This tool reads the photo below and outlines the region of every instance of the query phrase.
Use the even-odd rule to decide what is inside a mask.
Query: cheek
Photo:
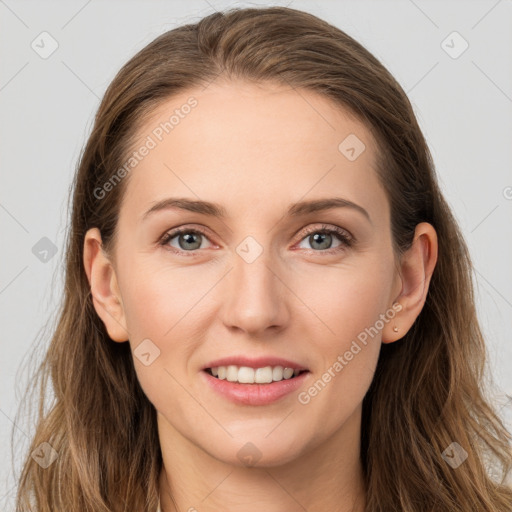
[[[205,292],[197,279],[191,280],[192,274],[175,269],[170,269],[169,265],[155,264],[155,258],[148,257],[124,261],[120,273],[124,279],[120,282],[126,323],[129,334],[129,341],[133,356],[134,365],[140,384],[148,398],[158,408],[157,402],[163,388],[170,391],[177,386],[173,376],[181,382],[183,378],[183,363],[187,361],[198,343],[199,338],[195,338],[190,329],[190,322],[193,317],[194,306]]]
[[[185,382],[184,365],[199,342],[190,331],[190,322],[193,318],[194,306],[205,293],[204,286],[200,287],[201,280],[199,276],[192,278],[192,273],[160,264],[156,264],[156,258],[146,257],[131,261],[126,260],[122,269],[124,280],[120,283],[123,299],[123,304],[135,369],[139,383],[145,394],[158,411],[169,407],[175,414],[186,414],[183,408],[182,391],[179,382]],[[143,357],[148,352],[149,356]]]
[[[122,290],[124,308],[128,330],[133,336],[154,337],[158,340],[166,340],[174,330],[179,330],[182,322],[209,289],[212,276],[207,276],[205,271],[193,266],[181,268],[174,268],[157,258],[149,256],[132,262],[128,262],[124,270],[125,279]]]
[[[297,280],[294,290],[312,312],[308,316],[313,319],[317,317],[319,326],[323,335],[316,338],[319,343],[324,345],[328,354],[340,350],[360,333],[374,325],[379,318],[380,314],[385,313],[391,284],[391,271],[389,266],[368,257],[366,262],[359,262],[329,269],[323,268],[317,272],[311,272],[307,279]]]
[[[334,404],[340,405],[332,410],[334,419],[338,420],[356,407],[362,400],[372,380],[380,351],[383,324],[382,315],[390,322],[392,315],[385,316],[391,280],[391,267],[382,262],[368,259],[368,265],[360,264],[332,269],[315,280],[313,275],[308,278],[308,286],[304,286],[298,291],[306,304],[316,313],[320,321],[313,318],[311,325],[318,324],[311,338],[312,352],[316,354],[319,363],[315,369],[315,379],[299,400],[300,404],[315,403],[314,408],[329,408]]]

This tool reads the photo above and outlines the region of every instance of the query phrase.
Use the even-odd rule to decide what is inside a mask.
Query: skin
[[[437,236],[431,224],[419,223],[411,249],[398,262],[392,252],[389,203],[375,172],[376,143],[365,126],[347,112],[316,93],[281,86],[231,81],[185,91],[161,103],[138,131],[140,142],[193,95],[199,103],[131,172],[120,213],[117,245],[110,257],[101,250],[101,235],[96,227],[88,231],[84,243],[85,268],[91,287],[94,305],[113,342],[129,342],[133,351],[147,337],[161,352],[148,367],[134,356],[134,363],[140,385],[156,409],[164,464],[160,479],[162,511],[323,511],[364,511],[363,473],[359,456],[362,400],[373,378],[381,344],[402,339],[422,309],[437,259]],[[205,385],[200,370],[213,359],[235,354],[280,356],[299,362],[311,371],[300,389],[272,404],[261,406],[235,405]],[[396,302],[403,307],[307,405],[298,402],[298,393],[308,389],[346,351],[361,332],[373,325]],[[176,209],[156,212],[143,221],[140,217],[157,201],[172,196],[217,202],[228,211],[225,220]],[[285,212],[293,202],[340,196],[365,208],[372,222],[356,210],[345,207],[289,218]],[[323,246],[304,231],[308,227],[321,229],[322,224],[341,227],[357,239],[350,248],[333,236]],[[205,227],[207,236],[197,235],[200,249],[190,249],[179,235],[163,247],[157,241],[174,227]],[[352,162],[337,149],[348,134],[356,134],[367,148]],[[264,250],[251,264],[238,255],[236,248],[250,234]],[[260,459],[250,468],[236,455],[248,441],[257,447]],[[324,254],[331,248],[339,249],[333,254]]]

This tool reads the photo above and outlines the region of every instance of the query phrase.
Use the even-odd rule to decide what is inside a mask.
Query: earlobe
[[[417,225],[412,245],[408,251],[403,254],[400,267],[400,276],[402,283],[402,291],[394,302],[393,307],[397,311],[396,303],[400,304],[400,310],[384,328],[382,334],[382,343],[391,343],[400,339],[406,334],[411,327],[423,308],[427,295],[431,278],[437,261],[438,247],[436,231],[431,224],[424,222]]]
[[[100,232],[98,228],[92,228],[85,234],[83,256],[85,269],[90,285],[93,304],[98,315],[103,322],[110,338],[114,341],[123,342],[129,339],[121,296],[114,267],[103,250]]]
[[[403,311],[403,305],[399,302],[394,302],[392,306],[387,313],[388,318],[390,318],[389,322],[385,325],[382,331],[382,343],[386,344],[391,343],[400,339],[404,336],[406,332],[403,328],[403,322],[400,316],[400,312]]]

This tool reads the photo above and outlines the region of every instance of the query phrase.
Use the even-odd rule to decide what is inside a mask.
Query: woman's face
[[[139,131],[137,163],[131,168],[121,209],[113,261],[115,272],[112,289],[118,294],[121,310],[115,324],[124,326],[134,355],[135,370],[144,392],[157,409],[160,435],[183,439],[219,460],[240,465],[252,460],[271,465],[291,461],[346,431],[357,432],[362,400],[372,380],[383,335],[395,325],[393,304],[402,288],[392,253],[389,204],[375,172],[376,145],[365,126],[323,97],[312,92],[268,85],[231,82],[190,90],[162,103]],[[214,377],[204,370],[213,366],[236,366],[226,371],[229,379],[280,378],[277,358],[304,372],[289,380],[264,384],[234,383]],[[169,202],[179,198],[191,206],[181,208]],[[105,323],[115,331],[113,318]]]

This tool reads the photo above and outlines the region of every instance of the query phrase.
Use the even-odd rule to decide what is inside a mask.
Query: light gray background
[[[346,1],[226,2],[217,0],[179,1],[116,1],[92,0],[55,2],[0,0],[0,60],[1,158],[0,221],[1,225],[0,306],[2,317],[0,369],[0,510],[12,510],[15,484],[11,471],[10,431],[27,376],[19,366],[39,345],[41,355],[49,336],[40,339],[41,329],[54,312],[61,292],[64,235],[67,222],[68,191],[80,151],[89,132],[100,98],[117,71],[133,54],[162,32],[230,6],[285,5],[308,11],[336,25],[362,43],[387,66],[408,93],[435,160],[441,186],[460,223],[474,260],[479,314],[488,342],[492,372],[501,392],[497,399],[507,423],[511,417],[505,394],[512,395],[512,265],[512,4],[511,0],[449,1],[406,0],[392,1]],[[45,30],[58,42],[58,48],[47,60],[40,57],[30,45]],[[460,33],[470,46],[457,58],[450,57],[441,44],[454,30]],[[53,241],[58,253],[44,264],[31,250],[43,236]],[[33,430],[20,422],[16,427],[17,435],[26,446]],[[447,41],[453,52],[461,48],[461,41],[449,37]],[[18,470],[22,458],[18,456],[14,461]]]

